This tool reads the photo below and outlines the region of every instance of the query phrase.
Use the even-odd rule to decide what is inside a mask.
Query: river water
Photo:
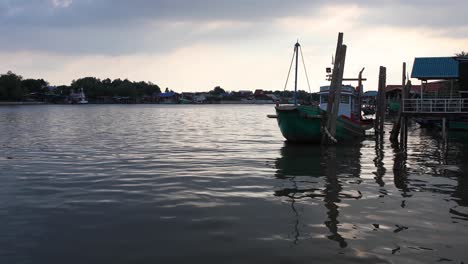
[[[284,142],[275,120],[265,117],[275,111],[271,105],[85,105],[81,106],[0,106],[0,263],[300,263],[431,263],[435,262],[468,263],[468,148],[463,134],[451,134],[448,147],[444,148],[437,131],[424,130],[415,125],[410,128],[407,156],[392,146],[386,136],[383,143],[370,136],[360,142],[348,142],[335,147],[323,147],[315,145],[291,145]]]

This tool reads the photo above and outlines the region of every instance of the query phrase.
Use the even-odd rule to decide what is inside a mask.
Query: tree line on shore
[[[35,97],[65,97],[69,95],[73,92],[78,92],[82,88],[88,98],[95,99],[101,97],[117,96],[121,97],[138,98],[145,96],[151,96],[156,93],[162,93],[159,86],[150,82],[132,82],[127,79],[123,80],[119,79],[112,80],[108,78],[103,80],[93,77],[86,77],[71,81],[71,85],[63,85],[51,87],[48,82],[43,79],[25,79],[21,76],[10,71],[5,74],[0,74],[0,101],[21,101],[26,98]]]
[[[141,100],[144,96],[153,97],[162,92],[160,87],[156,84],[142,81],[138,82],[129,81],[128,79],[116,79],[112,80],[108,78],[102,80],[95,77],[86,77],[71,81],[71,85],[50,86],[46,80],[42,79],[23,78],[23,77],[10,71],[5,74],[0,74],[0,101],[13,101],[36,100],[55,102],[59,102],[74,92],[79,92],[82,87],[87,98],[93,101],[99,101],[100,98],[119,97],[129,98],[134,101]],[[208,99],[214,102],[221,100],[234,100],[239,99],[236,92],[229,93],[219,86],[217,86],[207,92],[209,95]],[[273,94],[279,98],[293,98],[293,91],[263,91],[264,94]],[[311,94],[304,91],[298,91],[298,99],[303,100],[311,100]],[[167,88],[163,92],[174,92]]]

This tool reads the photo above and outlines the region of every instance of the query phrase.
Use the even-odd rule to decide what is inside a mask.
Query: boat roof
[[[342,85],[342,88],[341,93],[344,94],[350,95],[354,95],[355,89],[355,88],[350,85]],[[326,86],[322,86],[321,85],[319,94],[325,94],[329,92],[330,88],[330,86],[328,85]]]

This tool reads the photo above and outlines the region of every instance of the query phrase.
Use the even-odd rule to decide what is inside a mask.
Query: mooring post
[[[406,62],[403,62],[402,69],[402,84],[401,97],[400,112],[402,116],[401,115],[400,122],[401,122],[400,129],[400,142],[401,144],[404,142],[403,138],[404,140],[405,124],[406,126],[404,110],[405,99],[407,99],[406,92]]]
[[[338,74],[334,89],[335,93],[335,97],[331,116],[330,128],[329,129],[330,134],[334,137],[336,136],[336,126],[339,110],[339,106],[341,102],[342,78],[343,80],[344,69],[346,54],[347,47],[346,45],[342,45],[342,47],[340,51],[340,57]]]
[[[330,131],[330,126],[331,128],[333,106],[335,102],[335,90],[336,84],[338,77],[341,58],[341,52],[343,40],[343,34],[341,31],[338,35],[337,45],[335,55],[335,60],[332,75],[332,77],[329,89],[328,96],[327,108],[326,117],[326,122],[324,122],[324,128]],[[322,135],[322,143],[326,143],[330,142],[327,133],[323,132]]]
[[[378,95],[377,105],[376,120],[374,128],[377,133],[379,133],[379,135],[383,135],[384,131],[384,122],[386,107],[385,91],[386,81],[386,68],[382,66],[380,66],[379,74]]]
[[[404,125],[403,129],[404,133],[403,137],[400,138],[401,141],[403,141],[404,148],[405,150],[407,149],[408,125],[408,117],[405,113],[403,116],[403,123]],[[404,88],[404,98],[407,99],[410,97],[410,92],[412,85],[411,80],[407,80],[407,83],[405,87]]]
[[[399,107],[397,118],[393,125],[392,132],[391,130],[390,140],[395,143],[398,139],[398,136],[400,132],[400,143],[402,143],[402,139],[404,127],[403,120],[402,115],[403,117],[403,109],[405,96],[405,92],[406,72],[406,63],[403,63],[403,67],[402,82],[400,97],[400,109]]]

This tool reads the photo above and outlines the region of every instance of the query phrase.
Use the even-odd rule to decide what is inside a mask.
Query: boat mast
[[[300,45],[298,41],[297,42],[295,45],[295,50],[294,50],[296,58],[296,62],[295,79],[295,83],[294,100],[294,105],[297,106],[297,86],[298,68],[298,52]]]

